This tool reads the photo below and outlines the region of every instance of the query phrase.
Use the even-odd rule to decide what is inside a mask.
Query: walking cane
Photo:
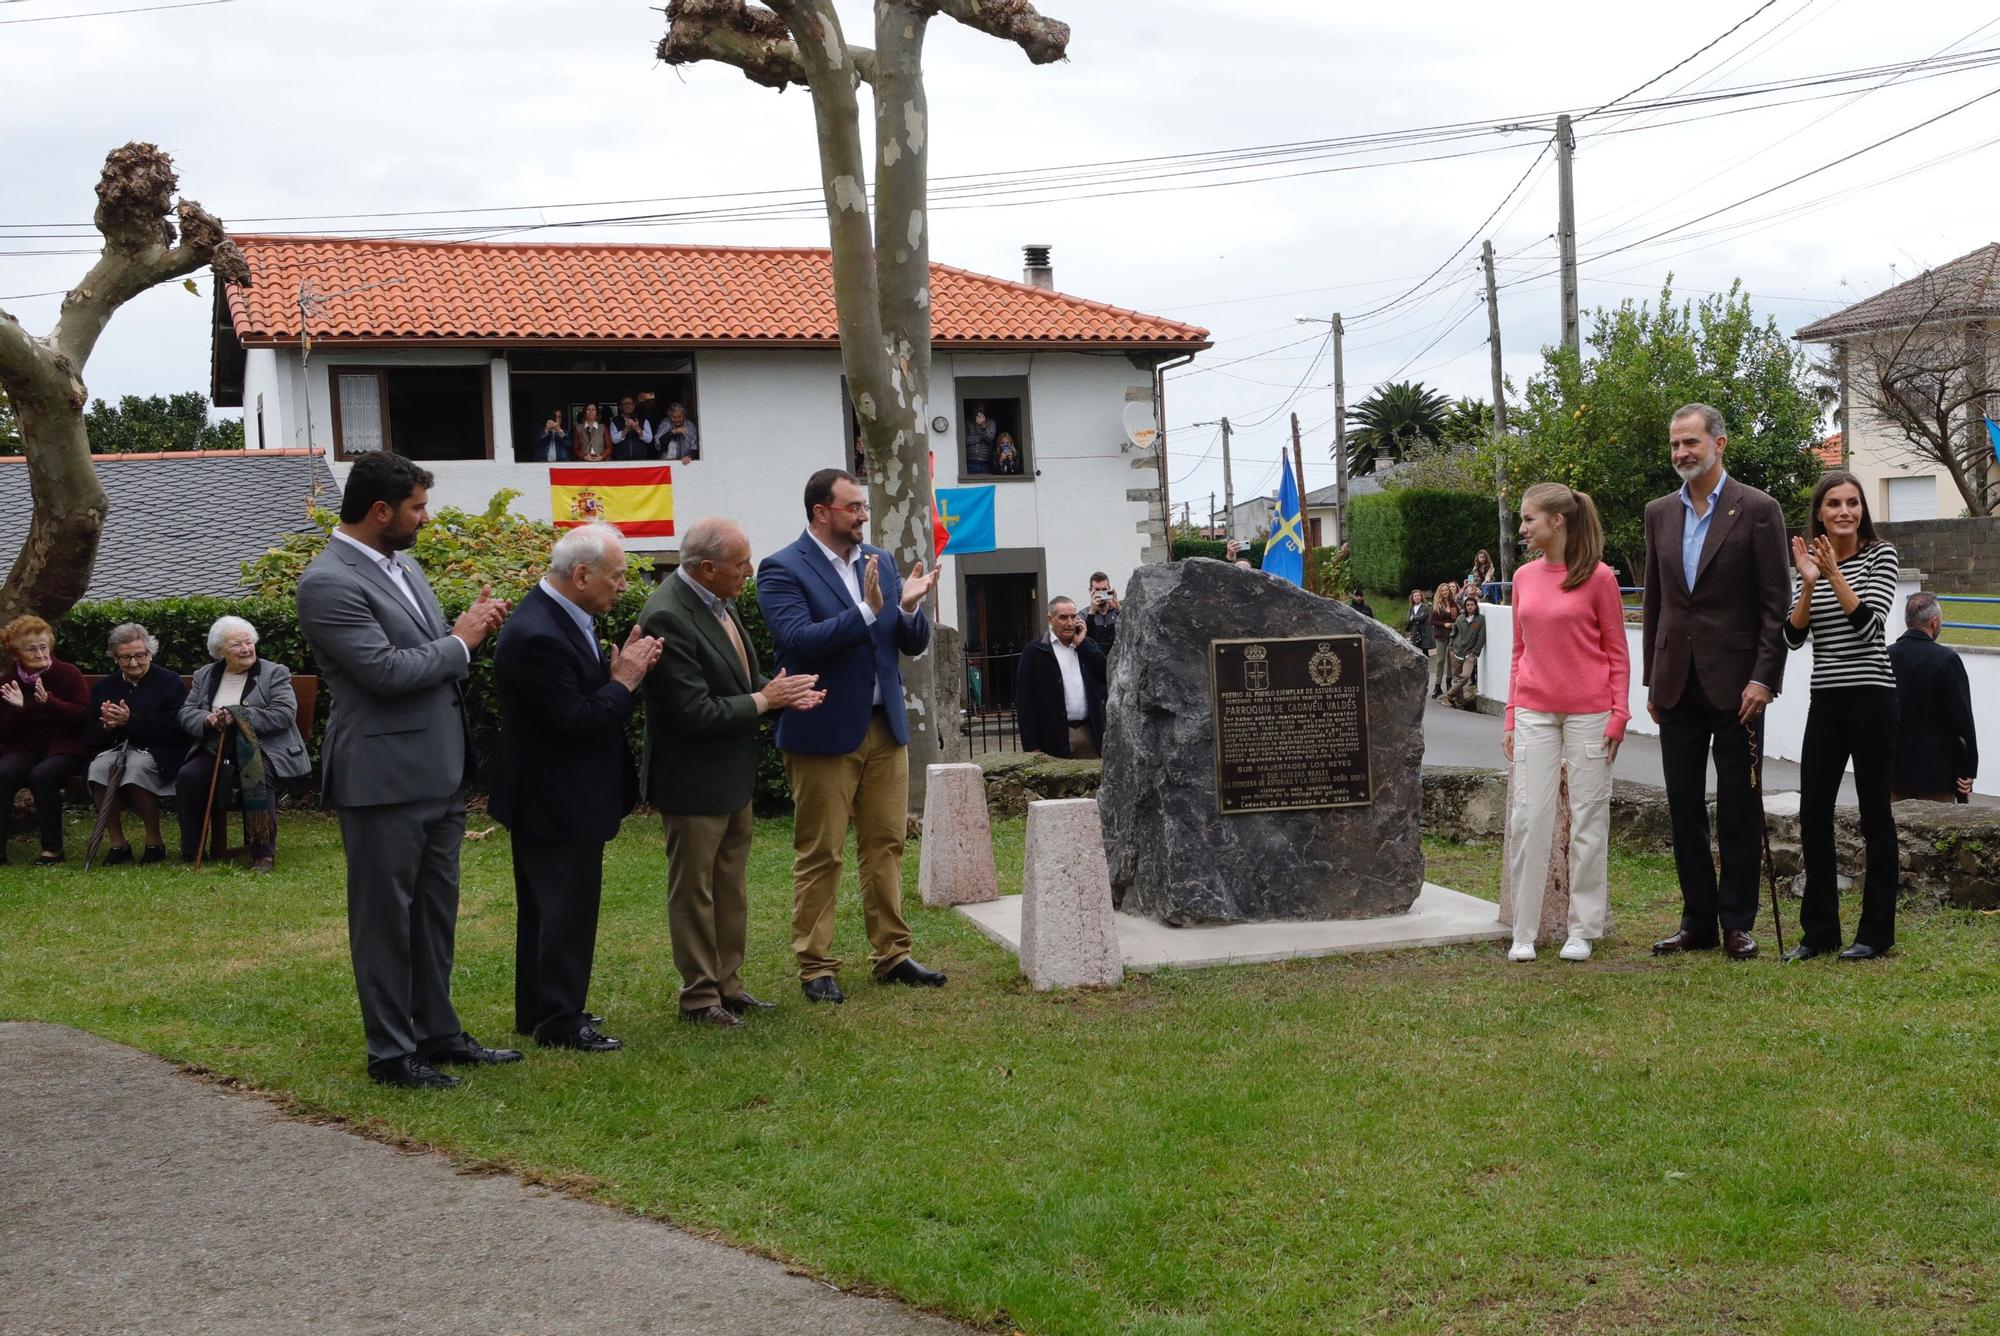
[[[227,736],[226,727],[218,726],[216,759],[211,774],[211,780],[204,808],[200,839],[193,870],[199,871],[206,852],[214,809],[215,796],[223,763],[223,749]]]
[[[1760,741],[1761,728],[1749,729],[1751,754],[1752,785],[1756,795],[1762,841],[1763,861],[1771,896],[1777,952],[1782,956],[1784,950],[1778,881],[1773,857],[1761,778],[1762,755]]]

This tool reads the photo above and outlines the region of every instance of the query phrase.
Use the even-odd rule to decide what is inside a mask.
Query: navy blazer
[[[549,842],[594,843],[612,840],[637,797],[637,772],[625,734],[626,721],[637,705],[637,696],[610,678],[608,658],[564,610],[537,585],[514,608],[500,633],[493,661],[501,720],[489,813],[517,836]]]
[[[918,656],[929,646],[930,624],[923,607],[905,617],[900,610],[901,576],[890,553],[861,543],[855,559],[878,556],[882,609],[871,626],[809,531],[792,545],[765,558],[757,570],[757,597],[762,616],[773,637],[779,668],[795,674],[817,674],[827,699],[810,711],[782,711],[775,732],[779,749],[821,755],[844,755],[860,748],[869,726],[874,689],[879,684],[888,724],[898,745],[908,745],[908,725],[902,701],[901,655]]]

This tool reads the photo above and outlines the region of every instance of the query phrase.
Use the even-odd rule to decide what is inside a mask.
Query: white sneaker
[[[1533,944],[1516,944],[1511,947],[1506,958],[1511,962],[1522,963],[1535,961],[1536,953]]]
[[[1585,961],[1591,958],[1592,948],[1588,940],[1573,936],[1568,939],[1559,954],[1561,959],[1567,961]]]

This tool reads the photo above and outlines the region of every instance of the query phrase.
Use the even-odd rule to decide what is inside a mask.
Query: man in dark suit
[[[1936,595],[1919,591],[1905,603],[1906,633],[1887,650],[1897,684],[1900,723],[1892,772],[1892,799],[1966,803],[1978,768],[1975,722],[1970,702],[1968,676],[1959,654],[1937,642],[1943,623]]]
[[[638,782],[624,731],[641,683],[660,655],[660,643],[635,627],[607,660],[599,645],[595,620],[608,612],[628,585],[622,534],[612,525],[594,522],[569,530],[554,543],[548,572],[514,611],[496,649],[494,667],[501,723],[490,814],[511,832],[517,906],[515,1029],[544,1046],[591,1052],[613,1052],[621,1046],[586,1009],[601,897],[603,850],[635,803]]]
[[[1769,495],[1731,479],[1723,468],[1726,427],[1718,410],[1698,402],[1677,410],[1670,424],[1671,464],[1684,481],[1682,489],[1647,505],[1643,610],[1643,660],[1649,715],[1658,723],[1683,913],[1678,931],[1653,945],[1656,955],[1723,947],[1731,959],[1749,959],[1758,953],[1750,931],[1756,915],[1761,842],[1760,797],[1750,758],[1761,751],[1764,709],[1781,686],[1785,652],[1782,630],[1791,592],[1782,508]],[[1711,750],[1716,768],[1716,820],[1720,875],[1711,856],[1705,780]]]
[[[1062,758],[1096,759],[1100,754],[1105,729],[1106,673],[1104,653],[1089,637],[1072,599],[1060,596],[1050,600],[1047,617],[1049,636],[1031,641],[1022,652],[1016,686],[1016,721],[1024,749]]]
[[[401,456],[377,451],[355,462],[341,492],[340,524],[300,578],[296,597],[299,620],[333,699],[321,753],[323,799],[337,809],[346,853],[349,932],[372,1078],[385,1084],[422,1088],[455,1087],[459,1078],[435,1070],[442,1063],[495,1064],[520,1060],[519,1051],[481,1047],[461,1026],[449,995],[459,893],[459,862],[466,817],[463,789],[469,753],[462,689],[474,651],[505,620],[508,606],[485,591],[449,628],[422,571],[404,554],[428,519],[429,473]]]
[[[908,809],[908,725],[903,699],[900,655],[920,655],[928,645],[931,627],[922,605],[937,579],[920,560],[904,580],[889,553],[863,541],[868,512],[865,489],[848,472],[828,468],[812,475],[805,489],[808,529],[796,543],[763,560],[756,575],[760,607],[774,640],[780,665],[789,672],[817,675],[827,701],[812,712],[786,712],[776,732],[795,802],[793,947],[806,997],[812,1002],[844,1002],[835,977],[842,961],[832,956],[835,898],[849,823],[855,827],[864,915],[877,982],[941,987],[947,976],[922,966],[910,956],[910,935],[901,912],[901,868]]]
[[[823,698],[812,675],[762,676],[733,603],[752,573],[750,542],[740,526],[725,519],[702,519],[689,528],[681,542],[679,569],[649,596],[642,616],[644,629],[663,643],[662,662],[646,683],[647,721],[644,779],[646,801],[662,814],[669,863],[668,904],[674,959],[683,981],[679,1002],[682,1019],[728,1030],[747,1012],[772,1006],[747,993],[739,975],[746,951],[748,855],[752,836],[751,802],[763,749],[759,720],[772,709],[811,709]]]

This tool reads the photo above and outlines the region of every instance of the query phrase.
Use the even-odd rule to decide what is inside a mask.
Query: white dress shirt
[[[1066,717],[1069,723],[1081,723],[1087,720],[1088,709],[1084,682],[1077,650],[1051,633],[1049,639],[1061,676],[1063,684]]]
[[[844,560],[808,529],[808,536],[839,573],[839,579],[871,628],[877,620],[877,614],[867,604],[862,592],[861,566],[864,556],[859,545],[855,548],[852,558]],[[871,705],[878,707],[883,704],[879,677],[876,676]]]
[[[407,578],[407,571],[395,553],[384,553],[352,537],[336,526],[331,532],[334,538],[345,542],[361,552],[380,569],[416,612],[420,625],[429,626],[429,616]],[[459,643],[469,663],[472,655],[471,647],[454,634],[450,637]]]

